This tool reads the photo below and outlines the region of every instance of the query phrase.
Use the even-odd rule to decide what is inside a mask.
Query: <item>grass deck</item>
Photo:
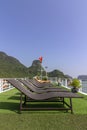
[[[87,130],[87,96],[84,96],[84,98],[77,99],[73,99],[73,106],[74,114],[71,114],[69,111],[68,113],[64,111],[22,111],[22,114],[19,114],[18,112],[19,108],[20,96],[20,92],[18,90],[14,89],[11,90],[3,93],[0,93],[0,130],[25,130],[23,129],[30,130],[28,129],[33,130]],[[58,105],[57,103],[56,105]]]

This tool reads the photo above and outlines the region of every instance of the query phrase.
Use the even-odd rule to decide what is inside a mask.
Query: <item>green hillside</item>
[[[27,67],[23,65],[20,61],[15,58],[11,56],[9,56],[5,53],[4,52],[0,52],[0,78],[16,78],[23,77],[27,77],[31,78],[37,75],[40,76],[41,72],[41,68],[42,70],[42,75],[45,76],[46,74],[45,69],[44,71],[43,65],[42,67],[39,60],[35,60],[32,62],[30,67]],[[48,72],[48,76],[51,77],[56,77],[65,78],[68,76],[64,75],[64,73],[56,69],[51,72]]]
[[[41,72],[41,68],[43,70],[42,74],[44,75],[45,71],[44,73],[44,69],[41,65],[39,60],[35,60],[31,63],[33,64],[28,68],[28,73],[31,74],[32,78],[33,77],[37,75],[40,76]]]
[[[15,58],[7,55],[6,53],[2,52],[0,52],[0,78],[6,77],[4,78],[9,77],[23,77],[27,76],[27,67],[26,67],[22,64]]]

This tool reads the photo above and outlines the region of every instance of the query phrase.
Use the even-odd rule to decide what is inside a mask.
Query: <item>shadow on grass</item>
[[[0,113],[8,112],[12,112],[10,111],[17,113],[19,113],[20,105],[20,92],[15,92],[17,91],[13,90],[12,91],[4,93],[1,95],[0,109]],[[28,111],[38,111],[38,110],[33,110],[32,109],[33,108],[43,108],[47,107],[45,108],[50,108],[50,107],[54,109],[52,110],[53,112],[55,108],[59,108],[63,107],[61,108],[65,107],[62,103],[57,101],[56,99],[55,102],[47,102],[49,101],[45,102],[47,101],[43,102],[39,102],[34,100],[34,102],[31,101],[27,102],[26,106],[23,107],[31,108],[30,109],[30,110],[26,110]],[[40,110],[40,109],[39,110],[40,111],[48,111],[48,109],[44,110]],[[64,109],[64,114],[66,112]],[[24,97],[23,95],[23,99],[24,101]],[[60,110],[56,110],[54,111],[58,111]],[[25,111],[27,111],[25,110],[23,110]]]
[[[19,103],[15,102],[17,103],[13,102],[14,103],[10,102],[0,102],[0,109],[3,109],[0,111],[4,112],[4,110],[8,110],[10,113],[10,111],[14,111],[14,112],[18,113],[19,107]]]
[[[25,105],[22,106],[28,108],[29,108],[31,109],[26,111],[28,112],[29,111],[61,111],[59,110],[55,110],[55,108],[61,108],[62,107],[63,108],[64,107],[63,104],[53,103],[45,102],[47,103],[39,102],[32,102],[34,103],[30,102]],[[17,104],[17,102],[0,102],[0,109],[2,112],[2,114],[5,110],[10,112],[11,111],[12,111],[19,114],[20,112],[19,113],[20,105],[20,100]],[[43,110],[38,109],[40,110],[35,109],[37,110],[32,110],[32,108],[40,108]],[[53,110],[46,109],[49,108],[53,108]],[[67,113],[65,112],[67,111],[63,110],[64,113]],[[42,109],[46,108],[45,110]],[[27,110],[22,110],[25,111]]]
[[[19,96],[15,95],[10,97],[9,96],[8,100],[20,100],[20,96],[18,95]]]

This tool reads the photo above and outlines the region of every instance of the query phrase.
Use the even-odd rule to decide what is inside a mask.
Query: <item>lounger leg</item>
[[[71,114],[73,114],[73,110],[72,103],[72,98],[70,98],[70,102]]]
[[[22,94],[21,92],[20,101],[20,112],[21,114],[22,106]]]
[[[64,98],[62,99],[63,101],[63,107],[64,105]]]
[[[23,105],[26,105],[26,96],[25,94],[24,101]]]

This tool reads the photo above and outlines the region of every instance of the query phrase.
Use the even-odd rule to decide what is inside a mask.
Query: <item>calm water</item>
[[[82,92],[87,93],[87,81],[82,81]]]

